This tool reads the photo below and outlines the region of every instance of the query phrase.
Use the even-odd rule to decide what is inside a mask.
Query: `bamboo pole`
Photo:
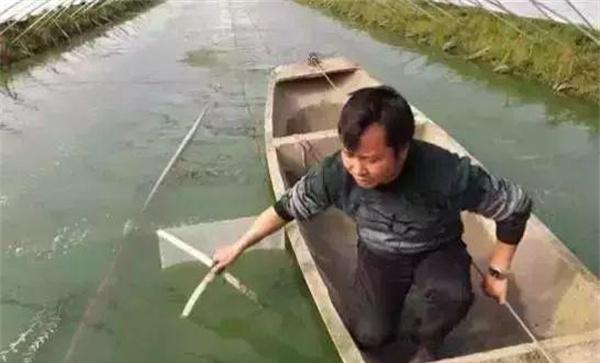
[[[507,300],[503,305],[507,308],[509,312],[529,337],[537,349],[549,363],[558,363],[558,361],[551,357],[547,350],[544,348],[540,342],[535,336],[531,330],[524,321],[518,314],[514,309],[510,303]],[[475,262],[471,262],[472,265],[482,279],[482,280],[486,279],[484,274],[479,267]]]
[[[19,22],[23,20],[30,14],[44,6],[52,0],[46,0],[43,2],[38,4],[38,6],[30,10],[29,12],[24,14],[6,27],[1,31],[0,30],[0,35],[4,34],[4,33],[10,29]]]
[[[25,0],[19,0],[15,2],[7,8],[1,11],[0,13],[0,17],[6,13],[11,10],[16,6],[23,2]]]
[[[99,7],[98,10],[102,9],[102,8],[111,3],[116,0],[108,0],[104,1]]]
[[[417,5],[410,0],[403,0],[404,2],[408,4],[419,12],[423,13],[424,14],[432,20],[436,21],[436,18],[428,12]]]
[[[55,15],[56,15],[53,10],[49,10],[44,13],[44,14],[39,16],[36,20],[8,44],[11,44],[15,42],[21,38],[30,31],[32,31],[36,26],[37,25],[46,19],[51,18]],[[60,13],[60,9],[58,12]]]
[[[199,298],[206,289],[209,283],[211,283],[216,278],[217,272],[217,266],[213,266],[206,275],[196,287],[185,305],[180,317],[183,318],[187,318],[191,312],[194,306]]]
[[[529,0],[533,5],[551,21],[555,22],[556,20],[549,16],[546,12],[547,11],[562,21],[575,27],[593,41],[600,47],[600,40],[590,33],[587,30],[576,23],[572,22],[567,18],[557,12],[546,5],[542,3],[538,2],[538,0]]]
[[[452,20],[457,21],[457,18],[448,12],[443,9],[439,6],[432,0],[423,0],[427,3],[432,7],[436,9],[436,10]]]
[[[94,6],[92,5],[98,1],[99,0],[90,0],[90,2],[88,3],[84,3],[75,11],[71,14],[70,13],[70,17],[74,19],[79,13],[92,6]]]
[[[214,267],[214,262],[208,255],[186,243],[177,237],[163,230],[157,230],[156,232],[159,237],[170,243],[174,246],[185,252],[210,268]],[[227,283],[228,283],[245,296],[259,305],[262,306],[256,293],[250,289],[234,276],[226,271],[222,271],[222,275]]]
[[[588,21],[588,20],[579,10],[570,0],[565,0],[569,7],[571,7],[586,24],[591,30],[595,30],[594,26]]]
[[[63,362],[64,363],[72,363],[75,355],[75,348],[83,333],[84,326],[86,319],[90,319],[97,305],[97,297],[105,293],[110,284],[114,282],[119,261],[119,257],[123,255],[123,244],[121,244],[117,252],[116,257],[108,272],[98,286],[94,298],[89,301],[81,318],[71,341]],[[169,163],[168,167],[163,172],[165,175],[171,165],[194,133],[195,129],[210,105],[208,102],[201,112],[192,128]],[[226,273],[225,278],[229,283],[248,297],[252,299],[260,305],[255,293],[247,288],[234,277]],[[180,242],[183,246],[187,246],[187,250],[191,251],[193,256],[212,267],[212,260],[208,256],[179,240],[179,241],[173,235],[166,234],[177,240],[175,242]],[[133,220],[129,219],[125,224],[123,230],[123,235],[126,239],[135,229]],[[160,177],[152,191],[156,192],[161,178]],[[147,198],[146,202],[150,203],[152,192]],[[146,205],[140,212],[144,213]]]
[[[29,3],[25,3],[24,7],[15,11],[14,18],[17,19],[23,16],[24,15],[28,15],[32,10],[32,8],[36,6],[36,2],[31,0],[29,0]]]
[[[487,12],[494,17],[510,27],[525,37],[529,40],[533,42],[535,42],[536,41],[524,32],[517,26],[511,22],[503,18],[494,12],[489,10],[486,10],[483,6],[479,1],[480,0],[467,0],[471,3]]]
[[[60,17],[68,11],[76,0],[66,0],[60,5],[63,5],[63,8],[59,10],[59,11],[42,24],[39,25],[39,27],[53,22],[58,26],[57,21]],[[59,25],[60,30],[64,32],[60,27]]]
[[[207,103],[186,135],[180,144],[174,155],[171,158],[167,165],[163,170],[161,174],[154,184],[149,194],[146,199],[142,209],[142,212],[146,210],[164,179],[182,152],[189,142],[196,131],[201,121],[209,107],[211,103]]]
[[[513,12],[505,6],[502,4],[500,0],[483,0],[506,13],[515,17],[517,17],[522,18],[522,17]],[[544,35],[547,36],[548,32],[535,24],[534,22],[525,20],[525,22],[536,29]],[[566,44],[555,37],[551,35],[550,34],[550,39],[559,44],[564,46]]]
[[[94,0],[96,1],[92,1],[91,5],[89,6],[78,14],[77,17],[82,15],[84,14],[93,8],[98,4],[101,2],[105,2],[108,0]]]

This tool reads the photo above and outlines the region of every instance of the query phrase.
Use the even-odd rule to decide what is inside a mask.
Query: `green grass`
[[[160,0],[118,0],[105,4],[100,2],[88,10],[79,9],[87,5],[74,6],[65,10],[58,8],[48,13],[44,13],[15,24],[10,29],[0,36],[0,73],[8,73],[9,67],[22,68],[17,65],[50,51],[63,49],[78,42],[79,38],[91,32],[96,31],[129,19],[144,10],[162,1]],[[0,24],[0,29],[4,29],[8,24]],[[0,75],[0,79],[5,79],[6,75]]]
[[[488,65],[497,73],[511,74],[527,79],[537,80],[551,87],[556,93],[567,94],[600,103],[600,46],[573,26],[537,19],[530,19],[494,13],[478,8],[466,8],[440,4],[432,5],[430,1],[412,1],[390,0],[295,0],[299,3],[324,10],[331,15],[367,30],[382,29],[444,51],[450,56],[463,58],[467,61]],[[595,37],[600,39],[598,32],[593,32]]]

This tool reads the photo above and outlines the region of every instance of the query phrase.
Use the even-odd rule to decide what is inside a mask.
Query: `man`
[[[463,229],[459,212],[467,210],[495,220],[498,241],[489,262],[489,269],[482,286],[487,294],[504,304],[507,288],[506,275],[518,243],[522,237],[532,206],[531,200],[519,186],[505,179],[494,177],[465,157],[461,158],[435,145],[413,139],[415,127],[413,114],[407,101],[392,88],[382,86],[361,89],[353,93],[342,109],[338,127],[342,150],[326,158],[303,177],[272,206],[262,213],[250,229],[234,244],[216,251],[214,259],[220,270],[229,265],[247,248],[278,229],[292,219],[306,220],[332,205],[342,210],[356,221],[358,236],[358,256],[356,276],[358,314],[346,322],[351,333],[359,346],[366,351],[381,349],[393,336],[405,298],[412,283],[421,286],[424,291],[422,303],[425,307],[417,335],[419,347],[413,362],[435,360],[435,353],[444,338],[469,310],[473,297],[470,281],[470,258],[461,239]]]

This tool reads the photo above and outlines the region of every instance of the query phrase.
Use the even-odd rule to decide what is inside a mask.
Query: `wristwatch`
[[[488,274],[494,278],[500,280],[504,280],[508,278],[509,272],[508,270],[504,270],[500,268],[492,266],[489,266],[488,270]]]

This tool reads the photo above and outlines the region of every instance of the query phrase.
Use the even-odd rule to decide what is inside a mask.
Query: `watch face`
[[[497,279],[505,279],[506,277],[506,275],[500,271],[494,268],[490,267],[489,270],[489,274],[493,277]]]

